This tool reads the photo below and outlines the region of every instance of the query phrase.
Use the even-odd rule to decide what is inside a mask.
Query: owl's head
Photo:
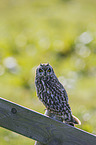
[[[52,75],[53,73],[54,75],[54,73],[53,69],[49,63],[45,64],[41,64],[37,67],[36,72],[36,77],[44,77],[45,78]]]

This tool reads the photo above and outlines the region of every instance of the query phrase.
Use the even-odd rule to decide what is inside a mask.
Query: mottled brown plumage
[[[61,84],[56,76],[52,67],[48,64],[41,64],[37,67],[36,71],[36,75],[35,82],[37,94],[38,97],[49,111],[63,118],[64,121],[69,124],[80,124],[80,122],[76,117],[72,115],[71,109],[68,103],[68,96],[66,91],[62,84]]]

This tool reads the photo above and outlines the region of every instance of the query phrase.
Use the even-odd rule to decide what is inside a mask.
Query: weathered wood
[[[63,122],[63,121],[62,117],[60,117],[56,115],[55,114],[50,112],[50,111],[46,109],[45,114],[46,115],[56,120]],[[34,145],[45,145],[41,143],[40,142],[36,141]]]
[[[23,135],[27,137],[31,138],[40,142],[43,144],[50,145],[96,145],[96,136],[71,126],[55,120],[49,117],[45,116],[41,114],[26,108],[11,102],[4,99],[0,98],[0,126],[5,128]]]

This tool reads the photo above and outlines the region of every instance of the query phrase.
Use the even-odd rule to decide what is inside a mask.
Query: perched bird
[[[52,113],[56,114],[58,116],[62,117],[65,122],[66,123],[71,125],[74,126],[74,124],[81,124],[79,120],[79,119],[72,115],[71,109],[68,103],[68,97],[67,93],[65,89],[56,76],[53,69],[49,63],[45,64],[41,64],[37,67],[36,72],[35,82],[37,94],[38,97],[45,106],[47,109],[48,110]]]

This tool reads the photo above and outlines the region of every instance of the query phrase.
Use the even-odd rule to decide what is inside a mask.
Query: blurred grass
[[[95,20],[96,6],[95,8],[96,2],[93,0],[51,0],[47,1],[41,0],[42,1],[37,0],[33,1],[27,0],[16,0],[18,1],[10,0],[11,1],[4,0],[0,2],[0,96],[37,111],[43,113],[44,113],[44,107],[41,103],[36,96],[34,81],[35,77],[35,68],[42,62],[49,62],[54,68],[55,72],[66,88],[69,95],[69,99],[70,105],[72,109],[73,114],[80,118],[82,125],[78,127],[92,133],[96,134],[96,96],[95,98],[96,90],[96,26],[96,18]],[[31,140],[4,129],[0,128],[0,143],[4,145],[11,144],[9,145],[22,144],[34,144],[34,141]]]

